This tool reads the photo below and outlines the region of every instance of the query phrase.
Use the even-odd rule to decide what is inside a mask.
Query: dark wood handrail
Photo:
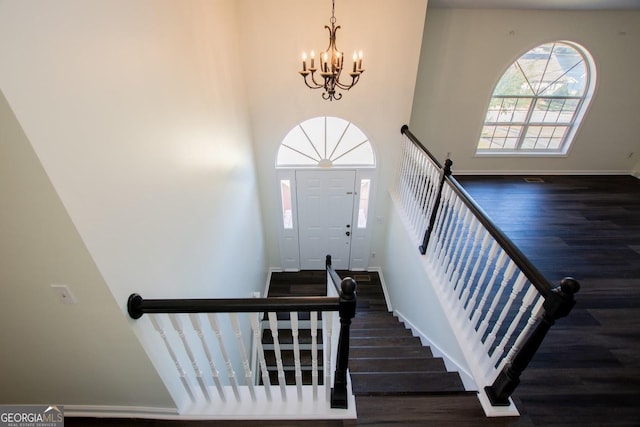
[[[544,276],[528,259],[520,250],[498,227],[489,217],[481,207],[474,201],[468,193],[456,179],[450,175],[445,175],[445,180],[448,181],[451,187],[456,194],[509,256],[538,291],[542,295],[546,298],[554,287]],[[405,135],[418,147],[443,171],[443,166],[436,160],[426,147],[420,143],[414,135],[409,130],[407,124],[401,127],[401,133]]]
[[[336,291],[339,296],[341,293],[340,285],[342,281],[342,280],[332,266],[332,260],[331,255],[326,255],[326,270],[332,280],[331,280]]]
[[[246,312],[279,312],[302,311],[340,311],[340,297],[280,297],[258,298],[228,299],[143,299],[138,293],[130,294],[127,305],[129,316],[136,320],[146,313],[226,313],[233,312],[237,313]]]
[[[418,138],[413,135],[409,129],[408,125],[404,124],[401,128],[401,133],[405,135],[412,142],[423,151],[440,170],[442,170],[443,166],[430,152],[418,139]]]

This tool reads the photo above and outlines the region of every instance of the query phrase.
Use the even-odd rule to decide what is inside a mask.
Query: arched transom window
[[[308,167],[313,166],[317,167],[350,166],[358,167],[375,166],[375,157],[370,141],[360,129],[349,121],[335,117],[317,117],[302,122],[289,131],[282,142],[277,155],[276,166],[281,167]]]
[[[477,154],[566,154],[588,106],[595,88],[595,68],[591,55],[582,47],[572,42],[554,42],[541,45],[530,50],[516,60],[505,72],[497,83],[490,101],[477,149]]]

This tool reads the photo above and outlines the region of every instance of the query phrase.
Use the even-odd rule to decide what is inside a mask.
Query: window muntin
[[[373,149],[370,142],[363,132],[351,122],[335,117],[317,117],[304,121],[289,131],[282,142],[277,155],[276,163],[277,167],[305,167],[314,166],[321,167],[344,166],[375,166],[375,159]]]
[[[518,58],[505,72],[496,86],[489,104],[476,153],[481,154],[540,154],[566,154],[576,129],[579,125],[594,88],[595,72],[592,59],[586,50],[568,42],[555,42],[538,46]]]

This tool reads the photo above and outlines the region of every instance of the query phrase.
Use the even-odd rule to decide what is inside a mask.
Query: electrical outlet
[[[56,295],[57,299],[61,302],[65,304],[73,304],[77,303],[77,300],[67,285],[51,284],[51,287]]]

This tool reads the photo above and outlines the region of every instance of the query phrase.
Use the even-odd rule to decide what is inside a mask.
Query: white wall
[[[0,91],[0,195],[2,202],[0,213],[0,322],[0,363],[2,367],[2,385],[0,389],[0,404],[39,404],[117,405],[172,407],[173,403],[167,391],[129,326],[100,274],[4,97]],[[66,306],[58,301],[50,287],[52,283],[68,285],[79,303]]]
[[[134,0],[19,2],[1,0],[0,11],[0,86],[96,265],[123,313],[129,293],[138,292],[145,297],[242,297],[264,288],[266,263],[247,103],[240,70],[237,2],[230,0],[201,1]],[[138,322],[129,321],[150,352],[158,340],[148,342]],[[111,387],[108,382],[95,387]]]
[[[394,175],[394,161],[398,158],[401,139],[400,127],[409,120],[426,8],[426,0],[346,0],[336,2],[337,25],[342,26],[337,35],[337,44],[349,59],[355,49],[363,49],[365,71],[360,82],[339,101],[328,102],[321,98],[321,90],[308,90],[298,72],[302,67],[301,56],[303,51],[327,49],[329,32],[323,27],[329,23],[332,4],[328,1],[273,0],[240,0],[241,7],[244,65],[250,103],[251,117],[267,240],[268,262],[271,267],[281,267],[278,243],[279,207],[274,165],[278,147],[288,131],[300,122],[313,117],[326,115],[340,117],[353,122],[369,137],[376,151],[379,170],[378,194],[376,198],[375,216],[380,217],[375,225],[371,250],[379,256],[370,260],[370,265],[379,265],[380,252],[384,246],[385,215],[388,207],[387,191]]]
[[[576,12],[562,11],[434,9],[428,9],[419,72],[410,125],[411,130],[442,162],[449,151],[454,162],[454,172],[514,172],[535,171],[559,172],[628,173],[632,171],[640,153],[640,121],[636,118],[640,107],[640,86],[635,83],[640,65],[640,31],[640,11],[608,11]],[[536,45],[555,40],[570,40],[585,46],[595,58],[598,79],[595,97],[567,157],[555,158],[480,158],[474,156],[489,99],[496,83],[506,68],[519,56]],[[628,159],[630,151],[636,154]]]
[[[392,201],[389,212],[389,228],[383,268],[389,298],[393,311],[405,322],[405,326],[411,327],[415,333],[423,339],[423,344],[431,346],[434,353],[444,356],[448,363],[448,368],[468,374],[470,372],[462,352],[437,296],[427,272],[425,257],[421,255],[418,249],[420,242],[408,233],[408,227],[396,205]]]

